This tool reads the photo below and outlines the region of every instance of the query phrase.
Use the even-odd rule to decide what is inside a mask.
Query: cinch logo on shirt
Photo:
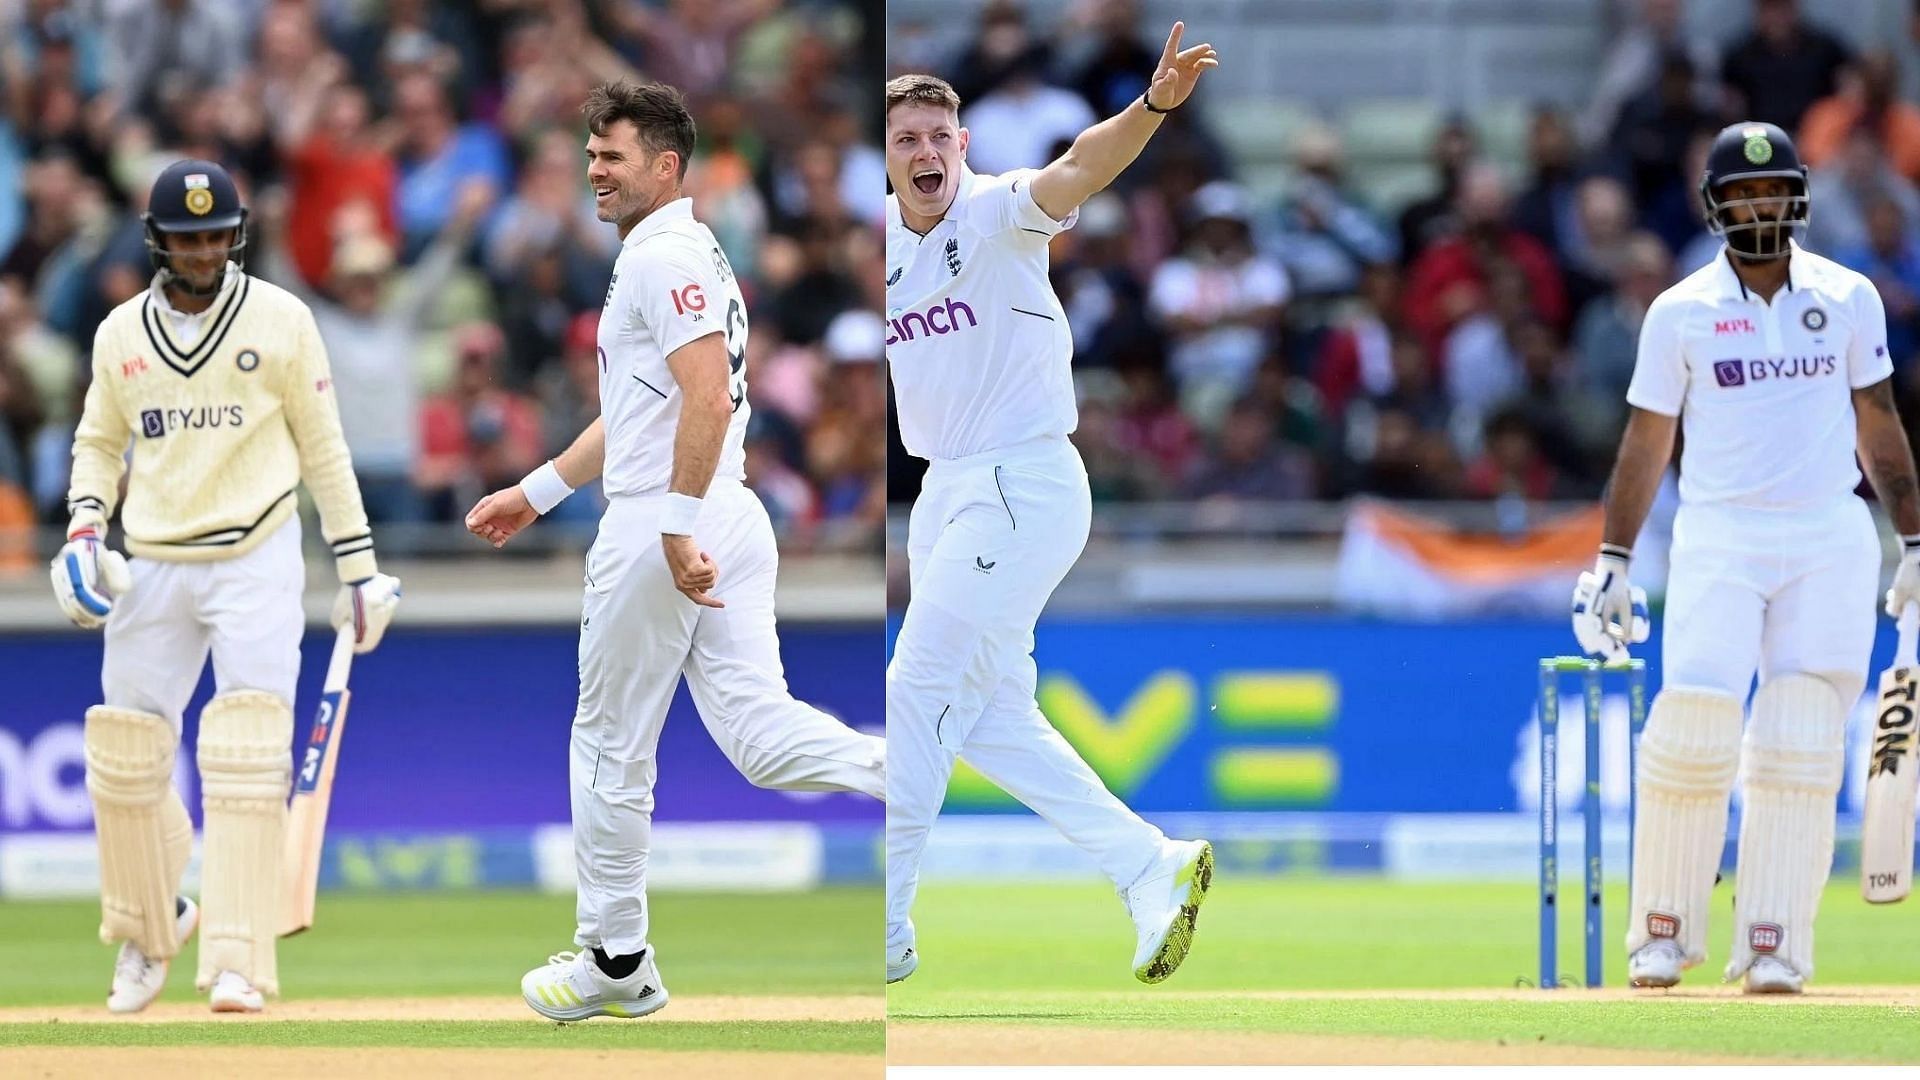
[[[1716,321],[1714,331],[1716,336],[1732,334],[1751,334],[1756,332],[1751,320],[1742,318],[1743,319],[1722,320]]]
[[[1785,379],[1833,374],[1837,369],[1837,357],[1833,355],[1771,359],[1740,360],[1736,359],[1717,361],[1712,365],[1716,381],[1720,387],[1736,387],[1769,379]]]
[[[243,419],[242,405],[206,406],[189,409],[144,409],[140,415],[142,435],[149,438],[159,438],[172,431],[187,429],[204,429],[241,426]]]
[[[937,302],[924,312],[910,312],[890,317],[885,345],[915,340],[928,335],[943,335],[960,330],[959,316],[964,315],[968,327],[978,327],[977,319],[969,306],[955,298],[949,297],[943,304]]]

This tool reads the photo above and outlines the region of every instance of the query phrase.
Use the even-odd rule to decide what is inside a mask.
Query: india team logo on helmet
[[[1810,217],[1810,195],[1807,171],[1790,136],[1776,125],[1745,121],[1722,129],[1712,143],[1698,189],[1709,231],[1725,240],[1734,255],[1749,260],[1775,259],[1790,255],[1793,232],[1807,225]],[[1742,182],[1773,182],[1744,185],[1743,197],[1730,198],[1727,191]],[[1762,196],[1754,192],[1783,187],[1785,193]]]
[[[1773,159],[1773,148],[1766,136],[1764,128],[1751,127],[1746,129],[1743,151],[1747,161],[1755,165],[1766,165]]]

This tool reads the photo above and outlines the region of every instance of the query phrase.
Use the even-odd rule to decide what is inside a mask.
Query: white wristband
[[[662,500],[660,533],[667,535],[692,535],[703,502],[700,498],[682,493],[668,492]]]
[[[552,461],[548,461],[520,481],[520,486],[530,506],[542,515],[546,514],[575,490],[567,485]]]

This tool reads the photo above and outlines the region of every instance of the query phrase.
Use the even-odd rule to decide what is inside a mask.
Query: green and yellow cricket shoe
[[[1170,977],[1186,958],[1192,942],[1199,908],[1207,896],[1213,873],[1213,855],[1210,843],[1203,840],[1167,842],[1160,860],[1122,893],[1122,898],[1136,927],[1139,942],[1133,959],[1134,976],[1144,983],[1158,983]]]
[[[656,1011],[668,1004],[668,994],[657,969],[653,949],[649,946],[637,968],[625,978],[614,979],[599,969],[590,950],[577,953],[566,951],[551,956],[546,965],[528,972],[522,979],[522,995],[528,1005],[543,1016],[556,1021],[581,1021],[598,1015],[634,1019]]]

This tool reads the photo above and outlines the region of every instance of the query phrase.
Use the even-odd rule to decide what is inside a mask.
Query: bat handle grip
[[[1916,645],[1920,635],[1920,605],[1908,604],[1903,608],[1897,623],[1898,636],[1897,641],[1897,649],[1894,660],[1896,665],[1912,666],[1916,664]]]
[[[344,689],[347,683],[355,645],[354,628],[350,622],[338,630],[327,670],[323,691],[328,692]]]

